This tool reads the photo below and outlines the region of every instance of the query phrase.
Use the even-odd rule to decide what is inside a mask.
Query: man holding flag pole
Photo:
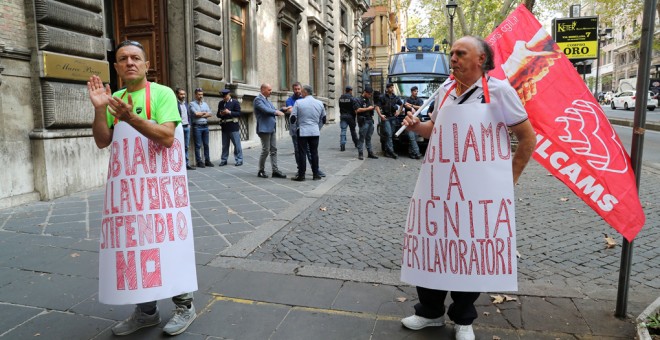
[[[481,291],[517,290],[517,274],[515,260],[515,214],[513,204],[513,187],[531,157],[535,144],[535,135],[522,104],[515,91],[507,82],[490,77],[487,72],[494,68],[492,50],[483,39],[467,36],[455,41],[450,52],[453,75],[442,86],[436,97],[436,107],[431,120],[423,123],[410,112],[403,123],[408,129],[430,140],[415,191],[411,199],[404,240],[401,280],[417,286],[419,302],[415,307],[415,314],[401,320],[405,327],[416,330],[431,326],[444,326],[444,300],[450,289],[453,302],[446,313],[455,324],[456,339],[465,340],[475,339],[472,323],[478,317],[474,304]],[[511,155],[507,126],[520,141],[515,154]]]

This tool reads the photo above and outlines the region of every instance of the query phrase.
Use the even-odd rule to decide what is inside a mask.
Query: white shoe
[[[402,324],[407,328],[413,330],[419,330],[426,327],[437,326],[445,326],[444,317],[434,318],[436,319],[430,319],[415,315],[414,315],[401,319]]]
[[[475,335],[473,331],[472,325],[455,325],[455,336],[456,340],[475,340]]]

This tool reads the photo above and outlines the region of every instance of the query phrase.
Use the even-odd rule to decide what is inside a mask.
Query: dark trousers
[[[311,155],[311,166],[313,175],[319,175],[319,159],[318,154],[319,136],[297,136],[298,144],[299,153],[296,156],[296,160],[298,168],[298,176],[304,176],[306,171],[306,164],[307,160],[304,152],[301,152],[301,150],[306,150],[308,147]]]
[[[184,135],[185,153],[186,164],[188,167],[189,163],[189,159],[188,154],[190,138],[190,126],[188,125],[184,125],[186,126],[183,126]]]
[[[453,302],[449,307],[447,314],[450,319],[459,325],[471,325],[478,315],[474,303],[479,298],[480,292],[459,292],[451,291],[451,297]],[[420,302],[414,306],[416,315],[431,319],[439,318],[445,314],[445,308],[444,301],[448,292],[447,291],[430,289],[417,286],[417,291]]]
[[[342,114],[340,117],[340,145],[343,146],[347,143],[346,130],[350,128],[351,137],[354,144],[357,145],[358,143],[358,137],[356,131],[356,125],[355,116]]]

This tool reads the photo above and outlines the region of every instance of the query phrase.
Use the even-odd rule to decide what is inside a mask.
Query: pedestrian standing
[[[423,104],[423,100],[418,97],[418,87],[414,85],[411,89],[411,96],[405,99],[404,108],[406,113],[414,110],[418,110]],[[413,159],[420,159],[421,155],[417,141],[417,134],[412,131],[405,131],[409,141],[408,149],[409,157]]]
[[[358,140],[356,129],[356,114],[355,112],[357,104],[355,99],[352,94],[353,88],[350,86],[345,86],[345,93],[338,98],[340,113],[340,151],[345,151],[346,137],[346,130],[349,129],[353,143],[357,148]]]
[[[195,145],[195,154],[197,163],[197,167],[203,168],[206,166],[211,167],[215,166],[210,162],[209,135],[208,120],[211,116],[211,110],[207,103],[203,100],[204,94],[203,89],[199,88],[194,90],[195,100],[190,103],[189,107],[193,117],[193,130]],[[202,161],[200,150],[203,146],[204,159]]]
[[[357,122],[359,129],[359,138],[357,146],[358,150],[358,159],[363,160],[363,152],[365,145],[368,153],[368,158],[375,159],[379,158],[373,153],[371,141],[371,137],[374,131],[374,110],[379,110],[378,106],[375,106],[372,100],[373,89],[370,87],[366,87],[363,92],[362,96],[357,100],[358,104],[358,108],[356,109],[357,117]]]
[[[280,116],[284,116],[284,113],[276,108],[268,99],[272,93],[272,89],[271,85],[265,83],[260,86],[260,92],[254,100],[253,104],[255,115],[257,122],[257,133],[260,138],[262,146],[262,150],[259,161],[258,177],[263,178],[269,178],[265,171],[265,163],[268,156],[270,155],[272,170],[272,176],[275,178],[286,178],[286,175],[281,172],[278,168],[277,162],[276,131],[276,117]]]
[[[240,137],[239,124],[239,119],[241,112],[240,103],[231,97],[230,90],[224,89],[220,92],[224,98],[219,102],[218,107],[217,117],[221,119],[222,139],[222,148],[221,161],[218,166],[223,166],[227,165],[230,144],[233,144],[234,150],[235,166],[241,166],[243,163],[243,156]]]
[[[322,102],[313,97],[313,88],[309,85],[304,85],[302,91],[303,99],[296,102],[293,108],[292,114],[290,120],[298,126],[298,143],[299,149],[304,150],[309,148],[312,159],[311,166],[314,180],[320,180],[322,177],[318,174],[319,167],[318,146],[320,135],[320,131],[326,120],[326,111]],[[304,154],[300,153],[297,158],[298,171],[296,175],[292,180],[297,181],[305,181],[306,164],[307,160]]]
[[[115,68],[126,88],[111,94],[109,85],[104,86],[99,76],[92,76],[87,85],[90,100],[94,106],[95,112],[92,132],[98,148],[105,148],[112,143],[115,129],[125,129],[125,126],[114,126],[123,121],[155,143],[167,148],[173,146],[175,128],[181,121],[181,117],[177,112],[177,97],[170,88],[146,81],[149,64],[144,47],[137,41],[124,41],[117,46]],[[115,335],[128,335],[142,328],[159,325],[161,320],[156,300],[138,304],[132,315],[127,319],[116,324],[111,329]],[[173,296],[172,300],[176,307],[173,316],[162,330],[169,335],[176,335],[185,331],[196,317],[192,292]]]
[[[454,75],[444,83],[436,99],[436,109],[433,113],[430,121],[423,122],[409,113],[402,123],[409,129],[426,138],[430,137],[436,127],[434,123],[444,118],[444,108],[455,106],[462,108],[461,112],[468,114],[478,111],[485,112],[485,118],[478,119],[496,119],[506,124],[518,139],[519,145],[512,158],[511,175],[515,184],[532,155],[536,142],[535,135],[517,92],[506,82],[488,76],[487,71],[494,69],[493,53],[490,47],[483,39],[467,36],[456,41],[451,48],[450,60]],[[431,326],[444,326],[445,305],[444,301],[448,292],[430,287],[417,286],[419,302],[415,307],[415,314],[401,320],[405,327],[416,330]],[[452,291],[451,296],[453,301],[447,311],[447,315],[455,324],[455,335],[457,340],[475,340],[472,323],[478,317],[474,303],[479,296],[480,292]],[[440,167],[456,167],[454,162],[436,162],[431,168],[432,174],[440,174]],[[495,169],[491,162],[482,162],[477,165],[483,167],[484,174]],[[479,183],[476,188],[483,187],[485,183]],[[433,283],[442,286],[442,281]],[[433,216],[429,218],[443,218]]]
[[[381,120],[382,130],[381,142],[383,142],[384,153],[385,157],[388,157],[396,159],[398,158],[394,150],[392,140],[397,117],[400,109],[403,104],[402,100],[394,93],[394,86],[391,82],[386,85],[386,91],[380,98],[380,108],[379,113]]]
[[[186,100],[186,91],[178,87],[175,91],[178,101],[178,109],[181,119],[184,135],[186,166],[187,170],[196,170],[195,167],[190,166],[189,161],[189,155],[190,133],[190,129],[192,122],[192,118],[189,114],[189,109],[188,104]]]

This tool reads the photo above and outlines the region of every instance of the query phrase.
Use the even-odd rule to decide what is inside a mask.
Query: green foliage
[[[660,329],[660,313],[656,313],[655,315],[649,317],[646,322],[645,324],[647,328],[652,329]]]

